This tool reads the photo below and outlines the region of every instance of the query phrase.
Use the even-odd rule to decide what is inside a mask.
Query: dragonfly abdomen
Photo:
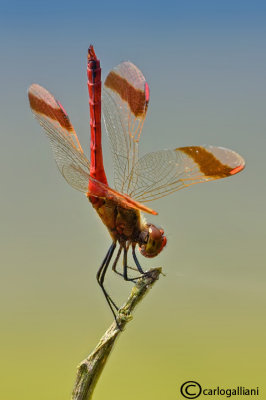
[[[101,140],[101,73],[100,62],[97,58],[94,51],[93,46],[90,46],[88,52],[87,76],[88,76],[89,103],[90,109],[90,119],[91,141],[91,145],[90,149],[91,156],[90,173],[91,177],[96,179],[102,183],[107,184],[107,180],[104,168],[103,161],[102,149]],[[94,193],[94,188],[95,182],[90,180],[89,185],[89,192]]]

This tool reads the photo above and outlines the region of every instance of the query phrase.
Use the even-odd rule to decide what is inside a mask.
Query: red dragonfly
[[[145,221],[140,211],[156,215],[157,212],[142,204],[168,195],[176,191],[198,183],[228,177],[243,170],[245,163],[242,157],[234,151],[220,147],[210,146],[192,146],[152,152],[138,158],[138,146],[149,103],[149,87],[141,71],[132,62],[122,62],[108,74],[104,84],[103,97],[101,95],[101,68],[92,45],[88,51],[87,71],[89,96],[91,140],[90,150],[91,162],[86,158],[76,133],[64,108],[47,90],[37,84],[31,85],[28,91],[30,106],[35,116],[43,128],[50,142],[55,160],[62,175],[73,188],[85,193],[110,233],[112,243],[97,273],[97,280],[114,315],[118,308],[104,287],[104,278],[118,243],[119,247],[111,268],[126,280],[134,280],[128,277],[128,268],[127,256],[130,245],[134,261],[140,274],[144,272],[137,258],[135,250],[137,244],[141,254],[146,257],[155,257],[162,251],[167,241],[163,230]],[[103,163],[101,140],[101,102],[103,106],[103,115],[113,157],[114,169],[114,190],[108,184]],[[118,260],[123,251],[123,274],[116,270]]]

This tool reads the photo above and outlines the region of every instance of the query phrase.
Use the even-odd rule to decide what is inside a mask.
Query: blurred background
[[[6,400],[21,399],[58,400],[69,399],[74,382],[77,364],[91,351],[113,319],[95,279],[96,272],[110,244],[107,231],[85,197],[68,186],[56,168],[47,139],[31,114],[27,98],[27,88],[33,81],[43,85],[58,98],[66,109],[85,149],[89,151],[89,119],[86,70],[87,47],[92,42],[101,61],[103,80],[111,68],[123,60],[131,60],[142,70],[151,88],[151,102],[143,131],[140,152],[191,145],[210,144],[232,148],[244,157],[247,165],[245,171],[231,178],[196,186],[150,204],[160,215],[147,219],[165,228],[169,246],[156,258],[149,260],[140,257],[143,267],[162,266],[165,274],[136,311],[134,318],[121,337],[96,388],[94,399],[178,399],[181,384],[189,380],[199,381],[203,387],[227,387],[240,386],[265,388],[265,225],[265,171],[266,124],[265,119],[266,84],[265,75],[266,4],[262,1],[196,0],[145,2],[103,1],[26,1],[2,0],[0,4],[1,81],[0,106],[1,134],[0,163],[1,185],[1,277],[0,286],[1,328],[0,397]],[[107,279],[107,287],[119,304],[125,300],[132,286],[110,272]],[[112,180],[112,162],[104,132],[104,157],[110,184]]]

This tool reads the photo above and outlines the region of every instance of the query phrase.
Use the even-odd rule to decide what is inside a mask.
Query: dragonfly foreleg
[[[123,260],[123,274],[124,280],[129,281],[131,281],[136,282],[136,281],[139,277],[140,276],[132,278],[128,278],[128,269],[134,269],[127,265],[127,257],[128,247],[124,247]]]
[[[128,278],[127,272],[129,267],[130,268],[133,269],[127,265],[127,250],[126,246],[124,249],[123,262],[123,275],[125,280],[127,281],[131,281],[136,282],[136,280],[142,277],[145,275],[149,276],[149,274],[148,272],[144,272],[140,265],[135,253],[135,247],[136,246],[132,245],[132,252],[134,260],[139,272],[141,273],[141,276],[139,276],[132,278]]]
[[[144,272],[137,258],[135,251],[135,245],[132,245],[132,252],[133,258],[137,267],[138,271],[142,274],[144,274]]]
[[[109,265],[115,249],[116,248],[116,244],[117,243],[113,242],[108,251],[97,273],[96,277],[99,284],[103,292],[107,302],[116,320],[116,315],[114,309],[118,310],[118,308],[110,296],[105,289],[103,285],[106,272]]]

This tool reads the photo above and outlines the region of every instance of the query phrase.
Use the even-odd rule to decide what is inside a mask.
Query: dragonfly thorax
[[[154,225],[146,222],[138,210],[128,209],[120,206],[115,202],[111,200],[94,198],[89,197],[89,199],[107,228],[113,240],[117,241],[121,244],[126,242],[138,244],[141,254],[146,257],[154,257],[158,255],[166,245],[167,241],[163,229],[158,228]]]

